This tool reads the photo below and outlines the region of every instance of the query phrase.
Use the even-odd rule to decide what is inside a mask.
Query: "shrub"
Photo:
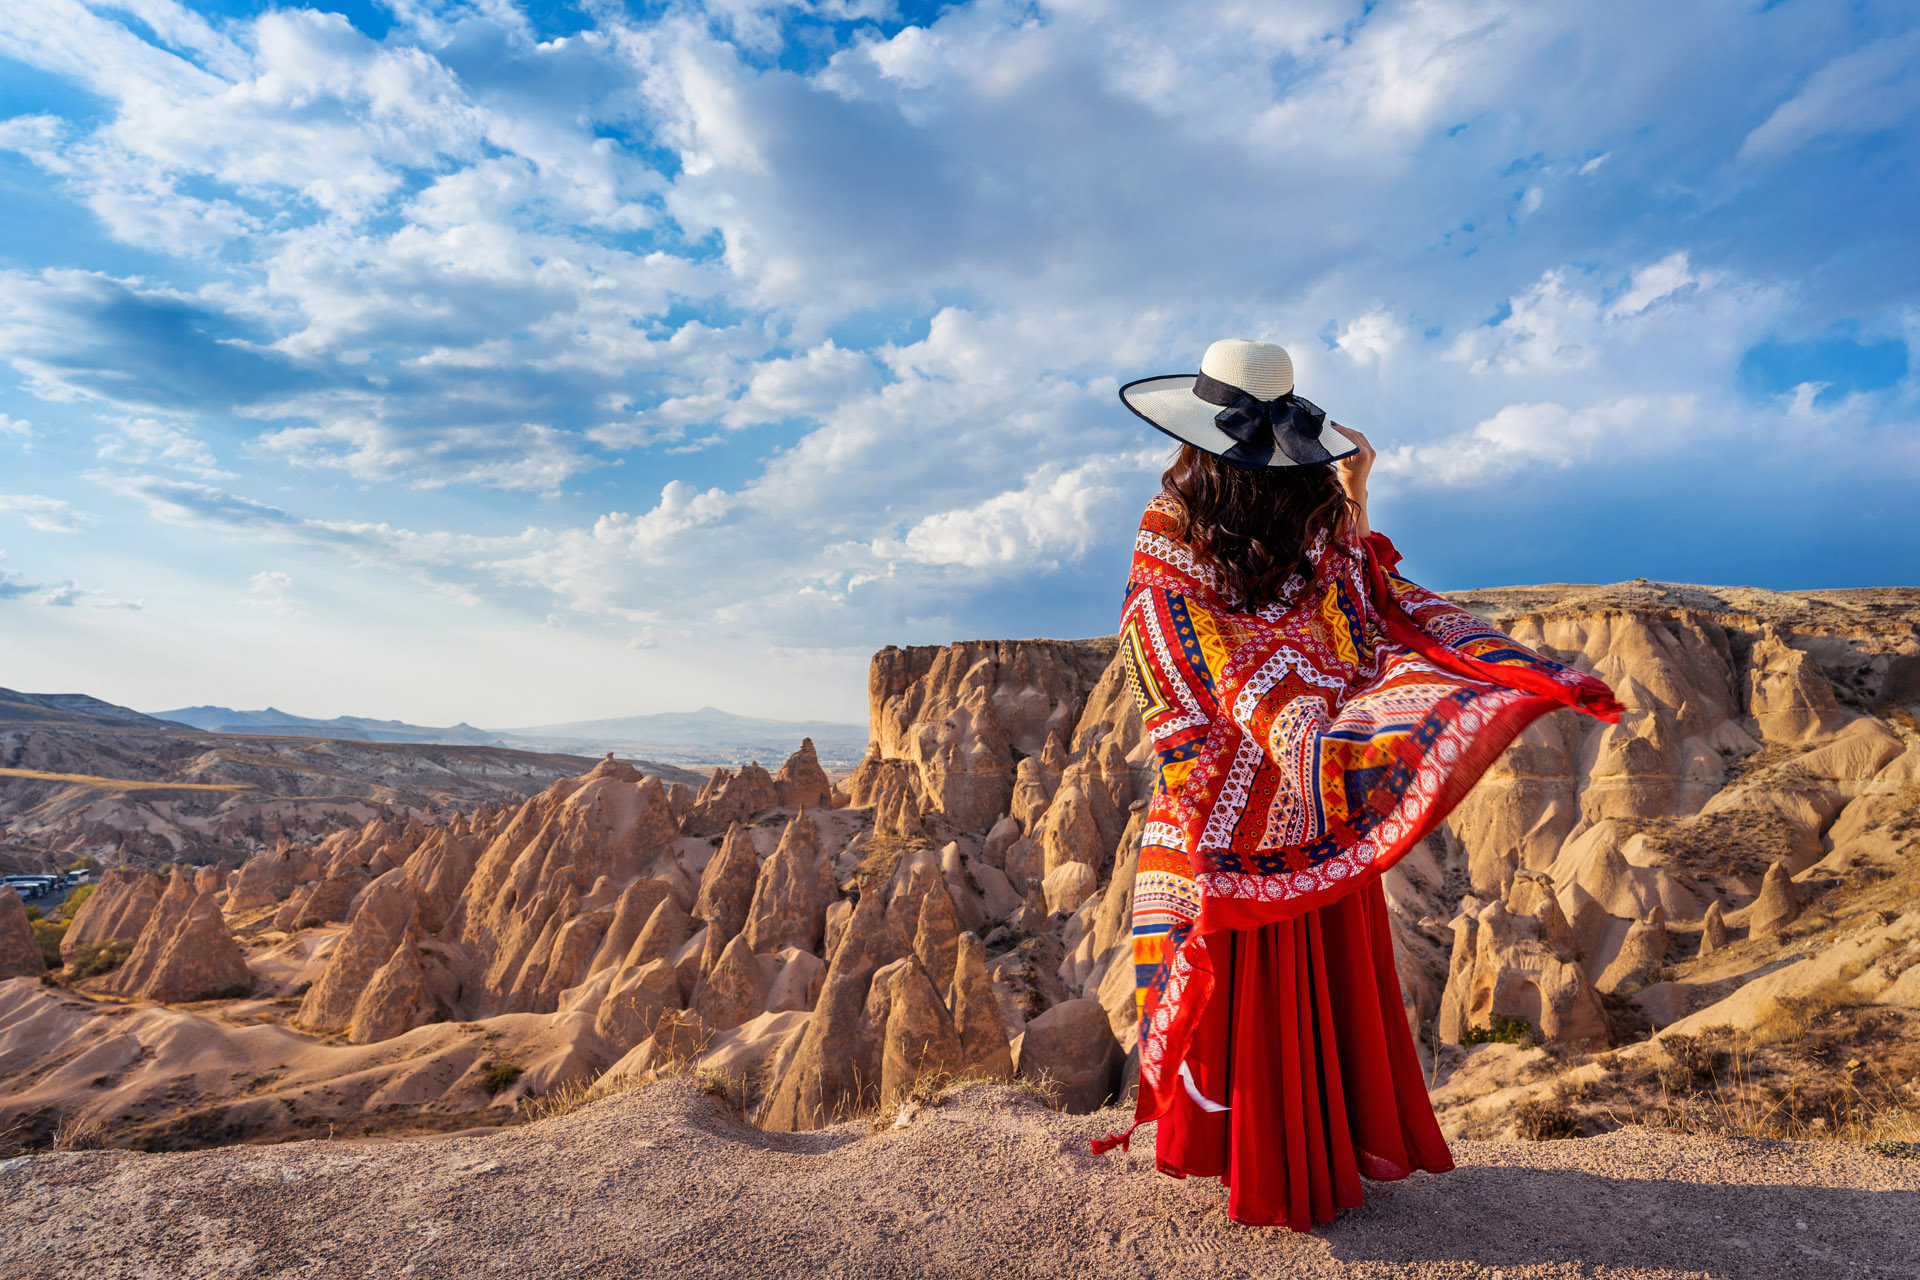
[[[1556,1099],[1527,1099],[1516,1108],[1516,1130],[1521,1138],[1532,1141],[1572,1138],[1582,1136],[1581,1118],[1563,1101]]]
[[[303,997],[311,988],[313,984],[311,980],[301,982],[289,990],[288,995],[291,998],[298,998]]]
[[[513,1085],[523,1073],[523,1069],[515,1063],[488,1060],[481,1062],[482,1084],[490,1096],[498,1094]]]
[[[1495,1016],[1487,1027],[1470,1026],[1465,1029],[1459,1042],[1463,1047],[1486,1043],[1524,1044],[1533,1035],[1532,1025],[1523,1019]]]
[[[59,915],[70,922],[97,886],[92,884],[77,886],[68,896],[59,907]]]
[[[252,983],[240,983],[217,989],[206,991],[191,998],[195,1001],[244,999],[252,993]]]
[[[67,965],[66,978],[70,981],[79,981],[112,971],[128,960],[134,945],[134,939],[111,939],[103,942],[84,944],[77,948],[73,960]]]
[[[64,920],[55,921],[42,919],[32,919],[30,925],[41,950],[43,958],[48,968],[58,968],[63,963],[60,952],[60,945],[69,924]]]
[[[296,932],[310,928],[317,927],[326,923],[323,918],[315,915],[307,915],[299,918],[295,924],[294,928]]]

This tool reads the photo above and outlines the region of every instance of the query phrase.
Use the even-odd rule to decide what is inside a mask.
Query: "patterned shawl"
[[[1400,556],[1378,533],[1361,543],[1323,536],[1308,552],[1314,579],[1293,576],[1281,601],[1248,613],[1215,574],[1178,539],[1180,506],[1164,492],[1148,506],[1138,534],[1122,619],[1121,642],[1131,683],[1161,774],[1147,813],[1134,890],[1132,925],[1140,1036],[1139,1124],[1164,1114],[1213,978],[1200,937],[1215,930],[1254,928],[1315,909],[1377,877],[1435,828],[1519,732],[1544,712],[1569,705],[1612,723],[1622,710],[1604,682],[1535,653],[1394,572]],[[1096,1141],[1096,1152],[1123,1138]]]

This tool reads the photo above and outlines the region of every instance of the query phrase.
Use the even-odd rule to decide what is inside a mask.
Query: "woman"
[[[1122,619],[1122,650],[1161,773],[1145,822],[1132,911],[1141,1055],[1137,1124],[1156,1119],[1157,1166],[1167,1174],[1221,1177],[1234,1220],[1304,1229],[1361,1202],[1361,1177],[1383,1180],[1453,1167],[1427,1096],[1397,980],[1380,874],[1435,828],[1512,739],[1539,714],[1567,705],[1612,722],[1621,710],[1605,683],[1536,654],[1395,573],[1398,553],[1367,525],[1366,480],[1375,453],[1361,433],[1326,423],[1324,413],[1295,394],[1288,353],[1275,345],[1228,339],[1209,347],[1199,373],[1143,379],[1120,390],[1128,408],[1182,444],[1140,526]],[[1129,1142],[1131,1131],[1094,1142],[1096,1152]]]

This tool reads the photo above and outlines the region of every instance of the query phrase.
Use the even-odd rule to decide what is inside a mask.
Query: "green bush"
[[[295,932],[322,925],[327,922],[321,917],[316,915],[308,915],[298,919],[294,926]]]
[[[67,870],[72,871],[89,871],[97,869],[100,865],[97,857],[91,854],[84,854],[68,865]]]
[[[242,983],[201,993],[191,998],[196,1001],[244,999],[252,993],[252,983]]]
[[[75,888],[62,903],[59,909],[59,914],[63,919],[72,920],[80,908],[97,886],[92,884],[85,884]]]
[[[60,953],[60,944],[68,927],[68,922],[64,920],[47,920],[43,918],[31,918],[31,926],[48,968],[57,968],[63,963]]]
[[[1459,1043],[1463,1046],[1469,1046],[1486,1043],[1524,1044],[1528,1041],[1533,1031],[1532,1025],[1523,1019],[1495,1016],[1488,1027],[1470,1026],[1463,1033]]]
[[[83,944],[77,948],[73,960],[68,964],[65,975],[68,981],[79,981],[112,971],[128,960],[134,945],[134,939],[113,939],[98,943]]]
[[[513,1085],[523,1073],[522,1068],[516,1064],[489,1060],[481,1062],[482,1083],[489,1095],[496,1095]]]

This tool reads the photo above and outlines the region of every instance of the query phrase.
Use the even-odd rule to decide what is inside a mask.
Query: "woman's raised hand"
[[[1376,457],[1376,451],[1362,432],[1332,422],[1332,429],[1357,446],[1357,452],[1339,460],[1335,465],[1339,481],[1347,496],[1354,503],[1357,532],[1360,537],[1365,537],[1371,533],[1367,509],[1367,478]]]

